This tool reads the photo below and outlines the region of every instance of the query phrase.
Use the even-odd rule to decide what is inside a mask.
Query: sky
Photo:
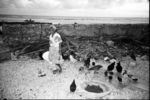
[[[96,17],[149,17],[149,0],[0,0],[0,14],[8,14],[27,15],[33,15],[52,16],[77,16]]]

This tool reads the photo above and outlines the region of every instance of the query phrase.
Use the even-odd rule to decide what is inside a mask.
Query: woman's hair
[[[50,28],[52,28],[52,32],[50,33],[52,36],[52,38],[54,34],[58,31],[56,27],[52,24],[50,24]]]
[[[56,28],[54,31],[49,34],[52,34],[52,38],[56,32],[58,32]],[[58,34],[60,35],[59,32]]]

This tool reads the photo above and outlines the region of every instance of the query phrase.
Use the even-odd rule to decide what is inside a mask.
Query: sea
[[[149,18],[132,17],[86,17],[70,16],[45,16],[29,15],[8,15],[0,14],[0,22],[25,22],[23,21],[31,19],[35,21],[34,22],[50,23],[57,24],[71,24],[75,23],[82,24],[149,24]]]

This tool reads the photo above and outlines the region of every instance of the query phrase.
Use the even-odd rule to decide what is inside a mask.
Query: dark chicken
[[[107,71],[112,71],[113,70],[115,66],[115,62],[111,63],[109,66],[108,64]]]
[[[88,57],[84,62],[84,67],[85,65],[88,69],[90,65],[90,59],[92,58]]]
[[[118,76],[117,78],[119,82],[122,82],[122,78]]]
[[[74,79],[70,86],[70,92],[75,92],[76,88],[76,84]]]
[[[122,67],[120,63],[121,62],[118,62],[116,68],[117,72],[120,73],[122,72]]]
[[[132,52],[130,56],[134,61],[136,61],[136,57],[134,53]]]
[[[62,53],[62,58],[65,60],[69,60],[69,55]]]

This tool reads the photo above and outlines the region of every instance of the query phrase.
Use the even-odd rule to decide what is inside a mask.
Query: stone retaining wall
[[[147,44],[149,41],[149,31],[148,24],[99,24],[91,25],[79,24],[75,25],[71,24],[66,24],[62,25],[56,25],[57,29],[58,27],[58,32],[59,32],[68,36],[93,36],[110,35],[127,35],[138,40],[142,40],[146,42]],[[11,24],[7,23],[2,25],[3,33],[4,36],[8,36],[9,40],[13,40],[28,41],[33,40],[31,41],[42,39],[48,39],[49,33],[50,35],[51,29],[49,28],[50,24],[49,23],[35,24]]]

